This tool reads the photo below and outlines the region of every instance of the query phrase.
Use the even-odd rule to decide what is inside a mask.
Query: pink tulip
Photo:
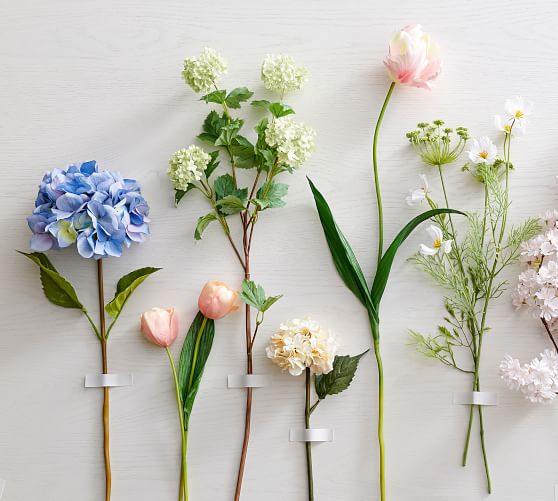
[[[204,316],[210,319],[216,320],[225,316],[229,313],[238,309],[237,302],[237,292],[229,288],[224,282],[216,281],[209,281],[204,286],[199,296],[198,305],[199,309]]]
[[[178,335],[179,327],[178,317],[175,313],[174,308],[168,308],[164,309],[155,307],[148,311],[144,312],[141,316],[140,325],[141,331],[146,338],[153,343],[161,347],[169,347],[174,342]]]
[[[406,26],[394,34],[389,45],[389,53],[384,63],[392,79],[396,82],[406,85],[429,89],[431,81],[437,77],[442,69],[437,45],[431,41],[429,35],[423,32],[420,24]]]

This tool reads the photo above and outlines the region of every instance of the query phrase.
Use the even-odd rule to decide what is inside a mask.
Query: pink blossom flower
[[[205,284],[199,296],[198,305],[199,309],[204,316],[210,319],[216,320],[225,316],[229,313],[238,309],[237,301],[238,293],[230,288],[223,282],[217,281],[210,281]]]
[[[146,338],[153,343],[161,347],[169,347],[174,342],[178,335],[179,329],[179,325],[178,318],[173,307],[164,309],[155,307],[148,311],[144,312],[141,316],[140,325],[141,331]]]
[[[390,76],[394,81],[406,85],[429,89],[431,85],[430,82],[438,76],[441,70],[441,61],[437,45],[431,41],[429,35],[423,32],[421,25],[415,24],[406,26],[392,36],[389,46],[389,53],[384,62]]]

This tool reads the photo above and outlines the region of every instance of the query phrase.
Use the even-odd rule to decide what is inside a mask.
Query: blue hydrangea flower
[[[108,171],[99,171],[96,161],[91,161],[76,165],[72,164],[66,169],[55,169],[45,174],[40,185],[33,214],[26,219],[33,234],[30,245],[33,251],[43,251],[68,247],[75,243],[81,257],[98,259],[107,256],[119,257],[124,246],[129,247],[133,242],[142,243],[149,233],[149,206],[141,194],[140,186],[135,180],[122,178],[119,173]]]

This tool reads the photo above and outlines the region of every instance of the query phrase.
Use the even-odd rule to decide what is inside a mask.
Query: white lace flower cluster
[[[267,55],[262,65],[261,72],[261,78],[266,88],[282,95],[286,92],[302,89],[308,78],[308,72],[307,68],[296,65],[292,57],[285,55]]]
[[[265,140],[268,145],[277,149],[278,163],[284,165],[291,167],[300,167],[315,149],[315,140],[316,133],[314,129],[294,120],[288,116],[284,116],[273,120],[268,125],[265,132]]]
[[[513,304],[518,308],[525,306],[536,316],[548,321],[558,317],[558,229],[557,225],[558,211],[549,211],[541,217],[547,227],[547,231],[522,244],[521,249],[521,261],[528,267],[519,276],[518,285],[512,296]]]
[[[272,336],[266,350],[267,357],[284,370],[295,376],[302,374],[307,367],[316,375],[329,373],[333,368],[333,363],[338,347],[338,343],[334,334],[330,330],[324,329],[317,321],[310,319],[294,319],[284,324],[281,324],[278,331]]]
[[[519,360],[515,359],[508,355],[500,364],[500,376],[511,390],[520,391],[524,395],[526,399],[533,403],[546,403],[550,402],[555,398],[558,391],[558,355],[554,352],[548,349],[540,354],[540,358],[534,358],[530,363],[521,365]]]
[[[208,91],[216,84],[222,75],[227,69],[227,65],[225,61],[219,53],[213,49],[209,48],[205,48],[201,54],[197,57],[193,56],[184,60],[184,68],[182,74],[185,81],[195,92]]]
[[[174,153],[169,162],[168,176],[177,190],[186,190],[190,184],[201,179],[211,159],[210,155],[197,146],[192,145],[185,149],[181,149]]]

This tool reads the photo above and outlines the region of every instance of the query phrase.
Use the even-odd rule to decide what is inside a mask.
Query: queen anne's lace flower
[[[292,57],[285,55],[267,55],[262,65],[261,72],[261,78],[266,88],[282,95],[286,92],[302,89],[308,78],[308,70],[304,67],[296,65]]]
[[[311,319],[294,319],[284,324],[281,324],[278,331],[273,335],[266,349],[267,357],[284,370],[288,370],[291,375],[298,376],[308,367],[314,374],[328,374],[333,368],[333,363],[338,347],[337,340],[332,332],[322,327],[315,321]]]
[[[267,127],[265,133],[265,140],[268,145],[277,149],[278,158],[278,162],[283,165],[295,168],[301,166],[315,149],[314,139],[316,135],[314,129],[296,121],[289,117],[285,116],[273,120]]]
[[[79,254],[83,257],[99,259],[105,256],[121,256],[123,246],[129,247],[133,242],[142,243],[149,232],[149,206],[141,194],[140,186],[135,180],[122,178],[119,173],[108,171],[99,171],[96,161],[91,161],[76,165],[72,164],[65,169],[55,169],[45,174],[40,185],[33,214],[26,219],[33,234],[30,244],[32,250],[41,252],[51,249],[59,249],[68,247],[75,243]]]
[[[227,64],[220,54],[213,49],[209,48],[205,48],[198,58],[194,56],[184,60],[184,67],[182,75],[186,83],[196,92],[206,91],[210,90],[212,86],[216,85],[222,75],[227,69]]]
[[[180,149],[170,158],[169,163],[168,175],[176,189],[182,190],[186,190],[190,184],[201,179],[211,159],[210,155],[197,146],[192,145],[185,149]]]
[[[558,391],[558,355],[550,350],[546,350],[537,358],[533,359],[530,363],[521,365],[518,359],[514,359],[509,355],[500,363],[500,375],[510,389],[522,392],[526,399],[534,403],[547,403],[551,401],[555,398]]]

